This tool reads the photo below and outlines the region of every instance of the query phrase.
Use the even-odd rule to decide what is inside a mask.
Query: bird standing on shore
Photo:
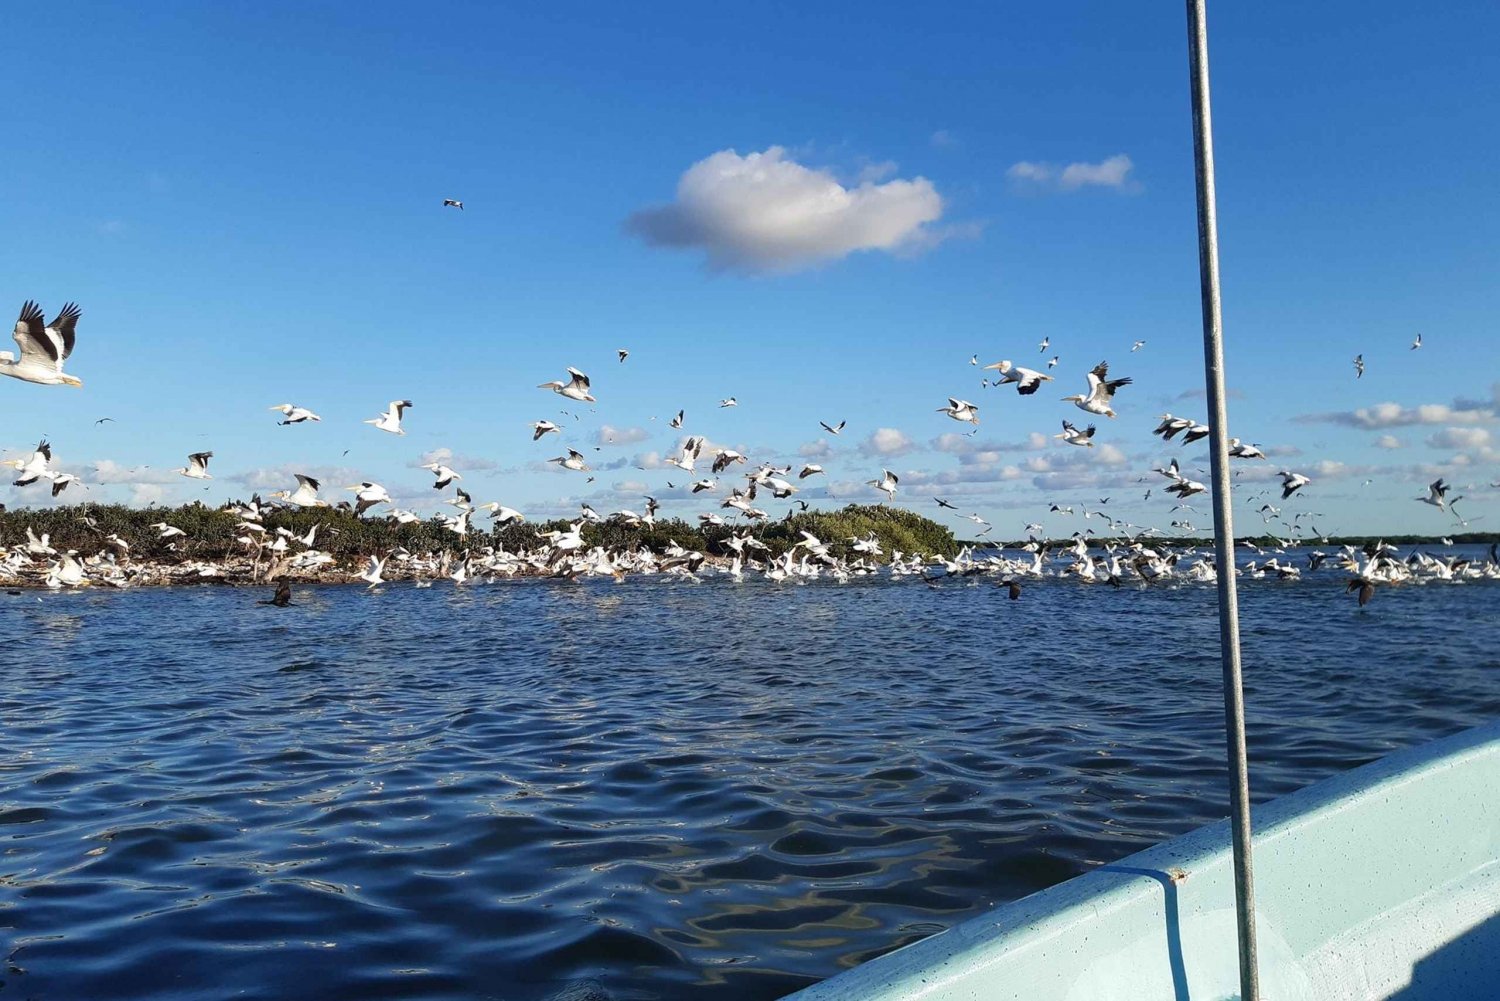
[[[39,385],[63,385],[82,387],[81,380],[62,371],[64,361],[71,355],[75,344],[76,327],[81,311],[75,303],[67,303],[50,324],[45,322],[41,307],[34,301],[26,300],[14,328],[13,337],[20,350],[19,360],[11,352],[0,352],[0,374]]]

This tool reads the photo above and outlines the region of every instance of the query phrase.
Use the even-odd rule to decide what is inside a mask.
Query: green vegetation
[[[132,559],[172,564],[188,560],[217,560],[246,552],[235,540],[243,533],[235,514],[196,503],[180,507],[136,509],[118,505],[85,504],[65,507],[0,511],[0,547],[24,544],[28,527],[39,536],[47,534],[53,547],[87,555],[100,551],[107,536],[116,535],[130,546]],[[500,545],[511,551],[539,546],[538,531],[567,529],[567,519],[490,528],[482,511],[476,516],[468,536],[462,540],[435,520],[402,525],[381,517],[358,518],[344,509],[280,509],[267,514],[263,523],[270,539],[279,527],[300,537],[319,524],[315,547],[345,561],[401,547],[416,553]],[[898,508],[852,505],[833,512],[812,511],[752,528],[774,556],[785,552],[807,530],[829,545],[836,555],[849,555],[849,539],[875,533],[888,560],[892,552],[953,556],[960,548],[951,531],[923,516]],[[727,551],[723,543],[736,528],[694,525],[677,518],[633,528],[617,521],[584,526],[585,543],[622,551],[642,546],[659,553],[674,542],[687,549],[723,556]],[[164,541],[151,525],[164,522],[185,532],[187,537]]]

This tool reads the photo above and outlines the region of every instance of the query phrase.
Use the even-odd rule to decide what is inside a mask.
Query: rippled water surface
[[[770,998],[1225,814],[1221,709],[1212,588],[1122,588],[1038,582],[1014,603],[988,581],[776,585],[634,579],[621,583],[520,582],[475,586],[300,589],[292,609],[258,608],[250,591],[209,588],[0,597],[0,947],[0,998]],[[1294,584],[1246,580],[1241,591],[1255,796],[1266,799],[1387,752],[1500,716],[1500,584],[1384,588],[1362,613],[1332,574]]]

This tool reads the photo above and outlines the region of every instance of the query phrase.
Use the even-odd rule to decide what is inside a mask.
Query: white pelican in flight
[[[207,470],[209,460],[213,457],[214,453],[210,451],[193,453],[188,456],[188,465],[174,471],[185,477],[197,479],[213,479]]]
[[[984,367],[987,370],[996,370],[1004,376],[996,384],[1001,385],[1012,383],[1016,384],[1018,393],[1022,395],[1032,395],[1037,391],[1043,381],[1053,381],[1053,377],[1037,371],[1013,365],[1008,359]]]
[[[453,207],[463,211],[464,208],[464,203],[460,200],[444,198],[442,203],[444,207]]]
[[[1039,345],[1039,352],[1044,354],[1050,345],[1050,335],[1043,338]]]
[[[310,421],[321,422],[320,416],[308,409],[289,403],[284,403],[268,408],[269,410],[281,412],[285,418],[277,424],[282,426]]]
[[[362,573],[358,575],[359,579],[366,581],[372,588],[386,582],[382,575],[386,561],[374,553],[369,556],[370,564]]]
[[[1119,388],[1131,384],[1133,380],[1128,377],[1109,381],[1107,362],[1101,361],[1088,375],[1089,391],[1088,395],[1075,395],[1062,398],[1067,402],[1071,402],[1087,412],[1112,418],[1117,416],[1111,405],[1114,394]]]
[[[43,477],[52,478],[48,465],[52,458],[50,443],[43,439],[38,444],[30,456],[25,459],[14,459],[6,460],[0,464],[14,468],[18,471],[14,486],[26,486]]]
[[[829,433],[835,435],[840,435],[848,422],[842,419],[837,425],[829,425],[828,423],[820,421],[820,426]]]
[[[887,494],[888,501],[893,500],[899,481],[899,477],[888,470],[882,470],[882,478],[866,482]]]
[[[941,412],[946,414],[956,421],[972,423],[977,426],[979,422],[977,406],[966,401],[953,398],[949,398],[947,408],[937,408],[937,412]]]
[[[570,448],[566,457],[554,457],[547,461],[557,463],[564,468],[575,471],[588,471],[589,469],[582,454]]]
[[[1145,346],[1146,341],[1142,339],[1140,340],[1135,340],[1130,351],[1133,353]]]
[[[327,502],[318,498],[317,493],[320,488],[320,482],[303,474],[294,474],[299,486],[295,491],[281,491],[273,492],[270,496],[284,501],[289,504],[301,507],[328,507]]]
[[[405,409],[414,406],[410,400],[393,400],[388,404],[388,409],[377,418],[369,419],[362,422],[375,426],[379,430],[398,435],[405,435],[405,431],[401,426],[401,422]]]
[[[618,358],[620,363],[624,363],[630,353],[628,349],[617,349]]]
[[[1250,459],[1265,459],[1267,455],[1256,446],[1243,442],[1237,438],[1230,438],[1228,453],[1230,457]]]
[[[392,500],[385,487],[373,482],[365,481],[358,484],[348,486],[344,489],[354,491],[356,495],[356,517],[362,516],[365,511],[378,504],[391,504]]]
[[[590,394],[590,381],[588,376],[575,368],[569,367],[566,370],[571,379],[567,383],[557,380],[539,384],[538,388],[549,389],[569,399],[581,402],[596,402],[595,397]]]
[[[1420,502],[1431,505],[1441,510],[1446,510],[1447,501],[1446,496],[1452,486],[1444,483],[1441,477],[1429,486],[1428,496],[1415,498]]]
[[[721,408],[737,407],[737,399],[733,397],[729,397],[720,401],[719,406]]]
[[[1282,499],[1285,500],[1298,490],[1310,482],[1310,478],[1302,474],[1283,470],[1277,473],[1282,477]]]
[[[82,387],[82,380],[62,372],[63,363],[74,349],[76,325],[81,314],[78,305],[67,303],[50,324],[46,323],[40,305],[29,300],[24,303],[12,335],[20,350],[19,360],[9,352],[0,352],[0,374],[37,384]]]
[[[1052,437],[1063,440],[1067,444],[1078,446],[1093,447],[1092,439],[1096,432],[1096,426],[1091,424],[1085,430],[1081,431],[1069,421],[1063,419],[1062,424],[1063,432]]]
[[[54,498],[61,494],[66,487],[71,484],[77,482],[81,482],[77,476],[69,473],[58,473],[54,472],[49,474],[52,483],[51,490],[51,494]]]
[[[805,465],[799,473],[799,479],[804,479],[810,476],[821,474],[825,474],[825,470],[820,464],[810,463]]]
[[[1413,342],[1410,347],[1410,350],[1416,350],[1421,348],[1423,343],[1421,333],[1417,333]]]
[[[497,502],[489,502],[485,504],[478,505],[478,510],[489,510],[491,519],[498,525],[505,525],[513,523],[520,523],[526,520],[523,514],[517,510],[503,505]]]
[[[437,462],[421,465],[421,467],[430,471],[435,475],[434,489],[443,489],[455,480],[462,479],[462,476],[447,466]]]
[[[530,426],[533,430],[533,441],[540,440],[545,434],[552,433],[560,433],[560,427],[551,421],[543,419],[533,422]]]
[[[1353,361],[1353,365],[1355,369],[1357,379],[1361,378],[1365,370],[1365,365],[1362,353],[1355,355]]]

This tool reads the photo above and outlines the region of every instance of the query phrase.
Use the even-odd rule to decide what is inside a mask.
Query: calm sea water
[[[250,591],[208,588],[0,597],[0,998],[772,998],[1226,813],[1212,587],[1124,588],[1039,582],[1014,603],[988,581],[776,585],[639,579],[610,583],[301,589],[293,609],[258,608]],[[1244,581],[1241,594],[1255,796],[1266,799],[1379,755],[1500,716],[1500,584],[1385,588],[1363,613],[1328,572],[1299,583]]]

